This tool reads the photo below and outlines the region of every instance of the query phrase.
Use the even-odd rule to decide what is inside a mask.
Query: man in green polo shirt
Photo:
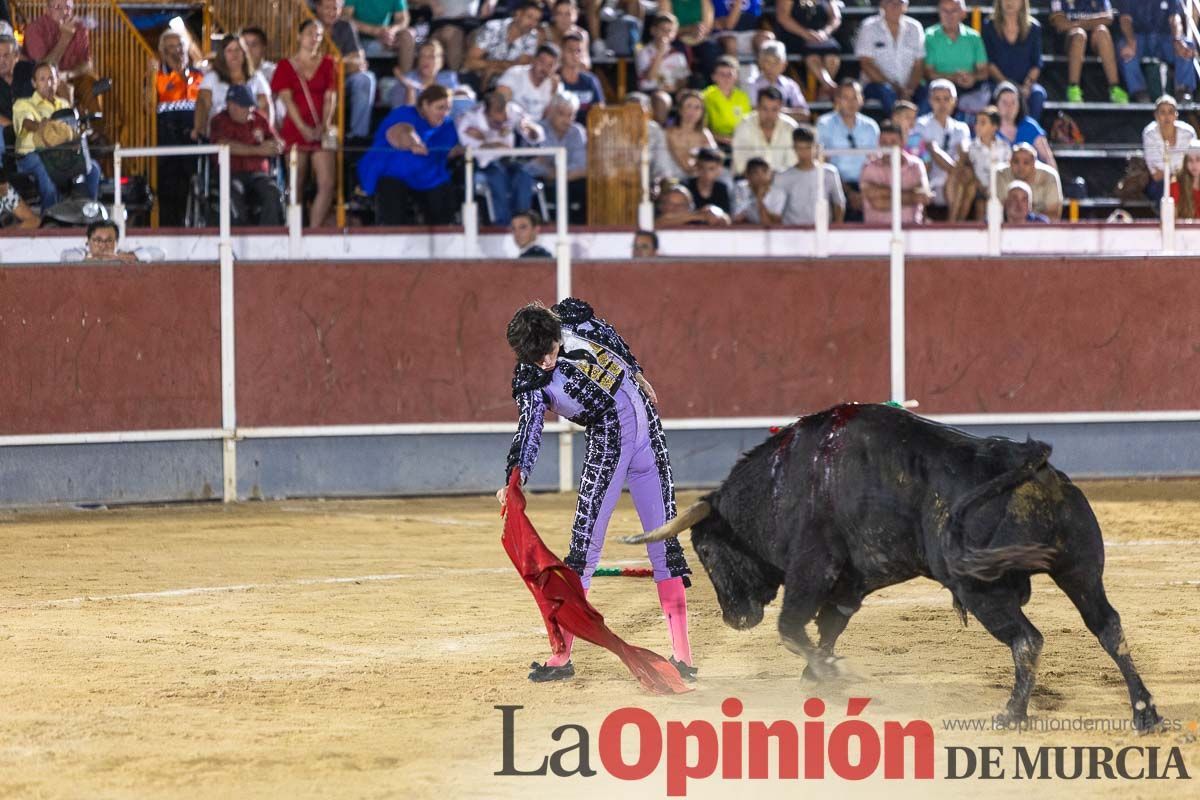
[[[949,80],[958,88],[960,110],[970,113],[976,113],[988,104],[988,61],[982,35],[962,23],[967,14],[964,0],[938,0],[939,24],[926,28],[925,49],[925,77],[927,81],[942,78]],[[923,99],[921,113],[929,113],[928,100]]]
[[[410,24],[410,17],[406,0],[346,0],[344,15],[351,23],[361,38],[367,57],[396,54],[398,71],[404,75],[413,69],[416,42]]]

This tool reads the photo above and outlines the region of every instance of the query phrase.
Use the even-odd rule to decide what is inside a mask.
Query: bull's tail
[[[1028,544],[978,550],[969,550],[954,560],[948,562],[949,570],[957,577],[968,577],[983,581],[995,581],[1008,571],[1041,571],[1049,569],[1057,552],[1054,548],[1039,544]]]
[[[1032,478],[1048,462],[1052,449],[1047,443],[1028,440],[1024,446],[1026,451],[1024,459],[1015,467],[983,483],[962,497],[951,510],[945,533],[945,555],[948,571],[956,577],[967,577],[985,581],[995,581],[1009,570],[1032,571],[1043,570],[1049,567],[1056,552],[1052,547],[1039,544],[1025,544],[983,549],[968,549],[963,542],[964,523],[968,514],[982,503],[1014,489]]]

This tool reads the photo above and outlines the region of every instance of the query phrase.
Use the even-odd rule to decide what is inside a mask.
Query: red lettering
[[[931,725],[924,721],[912,721],[905,725],[892,721],[884,722],[884,777],[890,779],[905,779],[905,739],[911,739],[913,743],[913,756],[914,772],[912,777],[918,779],[934,779],[934,733]]]
[[[825,754],[824,749],[824,722],[804,722],[804,774],[806,779],[820,779],[824,777]],[[825,703],[817,697],[806,700],[803,706],[804,713],[810,717],[820,717],[825,711]]]
[[[799,745],[799,734],[795,725],[789,721],[784,720],[767,725],[761,722],[753,721],[749,723],[749,779],[766,779],[770,777],[769,771],[770,751],[768,737],[775,737],[778,741],[779,779],[797,779],[799,775],[798,757]],[[806,723],[820,726],[822,723]]]
[[[662,754],[662,738],[657,721],[649,711],[634,707],[626,707],[614,711],[606,717],[600,729],[598,749],[601,762],[608,773],[622,780],[640,780],[646,778],[656,769]],[[634,725],[639,731],[638,759],[632,764],[625,764],[622,752],[622,730],[627,725]]]
[[[686,786],[688,778],[705,778],[711,776],[716,769],[719,746],[715,727],[706,721],[698,720],[685,725],[679,722],[668,722],[666,726],[667,734],[667,782],[668,796],[686,796]],[[694,764],[688,764],[688,739],[694,739],[697,744],[697,758]]]
[[[723,722],[721,738],[722,760],[722,777],[726,779],[741,779],[742,773],[741,722]],[[737,698],[727,698],[722,704],[721,709],[723,714],[728,717],[736,717],[743,712],[743,705]]]

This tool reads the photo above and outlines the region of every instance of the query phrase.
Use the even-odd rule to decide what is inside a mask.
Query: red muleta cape
[[[514,469],[508,487],[502,543],[507,554],[533,595],[544,620],[553,652],[557,654],[565,650],[564,631],[616,653],[645,689],[655,694],[683,693],[691,690],[668,661],[652,651],[626,643],[605,625],[602,615],[588,603],[579,576],[548,549],[525,514],[526,500],[519,486],[520,470]]]

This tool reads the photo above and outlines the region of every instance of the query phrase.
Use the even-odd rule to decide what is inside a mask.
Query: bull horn
[[[660,541],[676,536],[708,517],[712,510],[710,504],[705,501],[700,501],[690,507],[682,514],[655,530],[621,538],[622,542],[628,544],[639,544]]]

